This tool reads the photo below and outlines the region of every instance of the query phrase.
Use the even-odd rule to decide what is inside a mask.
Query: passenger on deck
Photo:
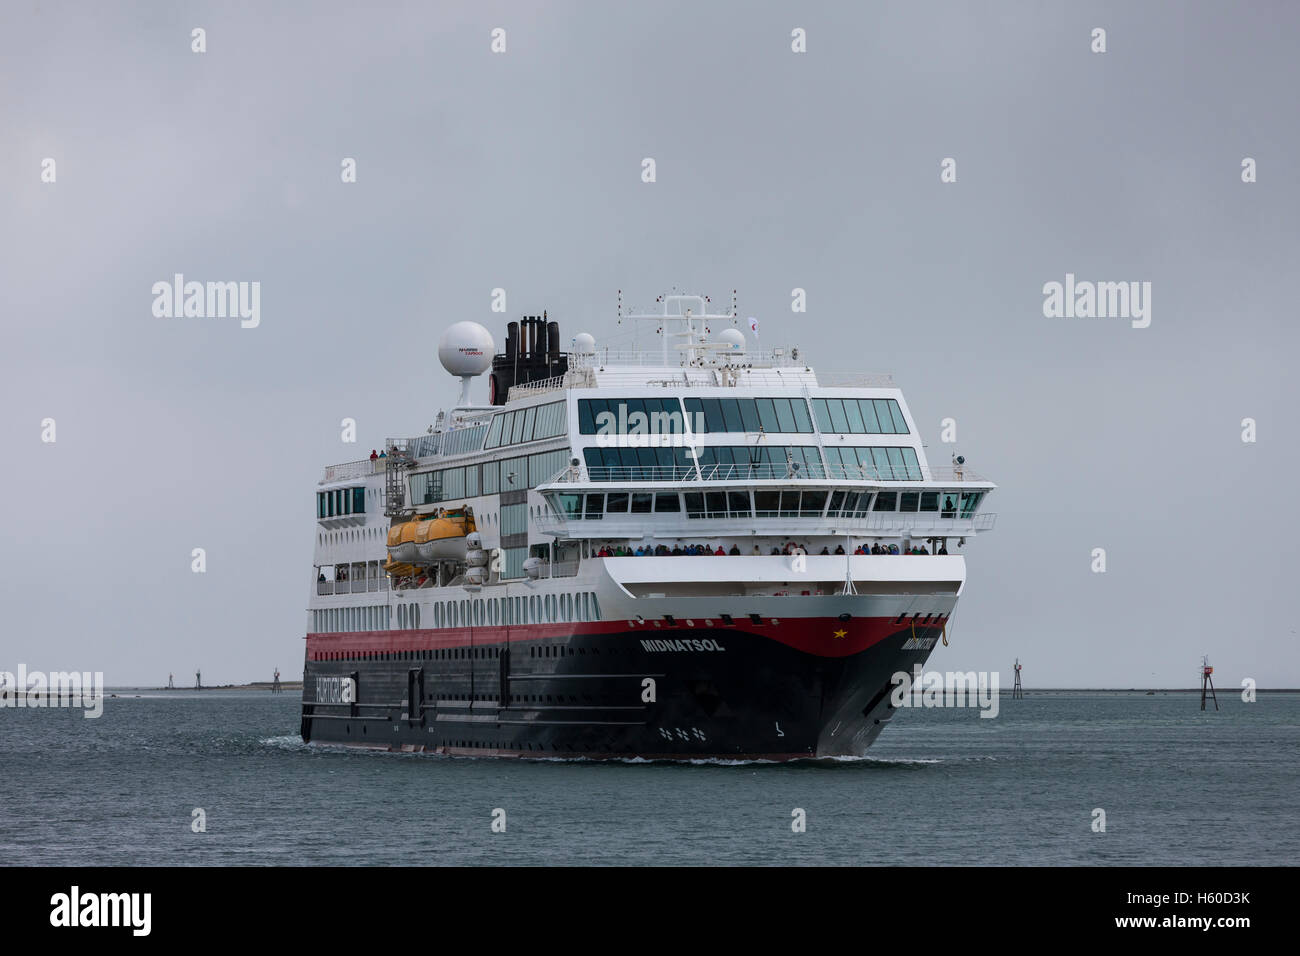
[[[323,572],[318,574],[318,582],[325,582],[326,580],[325,576],[324,576]]]
[[[726,552],[725,552],[720,544],[719,545],[714,553],[715,556],[726,556]]]
[[[761,556],[761,552],[759,547],[756,543],[751,554],[754,556]]]
[[[674,546],[671,552],[672,556],[681,556],[685,553],[678,542]]]
[[[843,545],[838,545],[835,554],[838,555],[845,555],[845,550]]]
[[[778,556],[782,553],[777,547],[773,546],[770,551],[770,555],[774,556]]]
[[[941,543],[939,550],[935,553],[938,555],[948,555],[949,552],[947,551],[946,544]]]
[[[369,457],[371,461],[375,461],[379,457],[376,450],[372,449]]]
[[[379,458],[386,458],[387,454],[385,450],[378,455]]]
[[[825,545],[820,553],[823,556],[829,556],[830,554],[828,547]],[[841,551],[842,554],[842,548]]]
[[[732,556],[739,556],[741,553],[737,545],[734,542],[732,546],[728,553]]]
[[[899,555],[900,553],[899,546],[896,544],[890,544],[888,547],[888,553],[892,555]]]

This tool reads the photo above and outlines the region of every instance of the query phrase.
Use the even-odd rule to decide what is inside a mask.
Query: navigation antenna
[[[734,290],[732,314],[710,313],[711,299],[707,296],[680,294],[668,294],[657,297],[656,301],[660,306],[659,313],[623,314],[620,289],[619,296],[619,318],[658,322],[663,342],[663,362],[665,366],[676,364],[693,367],[702,367],[713,363],[708,360],[709,353],[731,350],[732,346],[725,343],[707,343],[704,338],[711,332],[709,321],[716,320],[719,324],[736,321]],[[674,344],[673,349],[683,353],[684,362],[676,363],[669,362],[669,338],[682,339],[680,343]],[[672,324],[680,325],[677,329],[669,331]]]

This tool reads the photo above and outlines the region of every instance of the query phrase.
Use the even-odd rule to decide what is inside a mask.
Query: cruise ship
[[[995,523],[986,500],[995,487],[952,455],[950,466],[932,467],[904,397],[889,376],[818,377],[799,347],[758,349],[756,326],[740,328],[737,311],[713,314],[707,296],[663,295],[644,313],[622,308],[621,292],[617,320],[653,347],[618,351],[581,332],[563,350],[559,325],[544,314],[509,322],[502,353],[486,327],[456,322],[439,341],[439,361],[461,384],[460,401],[415,437],[390,438],[368,459],[327,466],[316,490],[316,539],[306,631],[301,733],[306,742],[457,755],[536,758],[803,759],[861,755],[891,720],[894,675],[924,663],[947,631],[966,579],[965,547]],[[471,403],[471,386],[486,373],[488,404]]]

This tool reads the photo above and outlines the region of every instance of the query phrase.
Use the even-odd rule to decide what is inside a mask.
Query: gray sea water
[[[1221,694],[1222,711],[1201,713],[1192,693],[1039,692],[1017,702],[1004,698],[997,719],[980,719],[976,710],[903,710],[863,759],[778,765],[730,762],[674,763],[496,760],[324,749],[300,742],[296,694],[224,691],[118,692],[99,719],[85,720],[77,710],[0,709],[0,857],[6,864],[664,864],[1295,864],[1300,862],[1300,694],[1262,694],[1255,704]],[[492,832],[493,812],[505,810],[505,833]],[[806,832],[792,832],[795,809],[806,813]],[[206,817],[206,833],[191,829],[196,808]],[[1105,832],[1094,832],[1095,807],[1105,811]]]

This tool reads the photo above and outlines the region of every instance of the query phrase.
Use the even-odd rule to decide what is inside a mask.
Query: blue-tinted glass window
[[[897,402],[889,399],[888,404],[894,427],[895,434],[907,434],[909,431],[905,419]]]
[[[858,401],[851,399],[845,399],[843,404],[850,432],[860,434],[864,432],[865,428],[861,414]]]
[[[780,431],[784,433],[791,433],[797,430],[793,413],[790,406],[790,400],[783,398],[773,399],[774,406],[776,411]]]
[[[889,462],[892,472],[892,476],[894,480],[905,480],[907,475],[906,467],[902,449],[895,447],[891,447],[887,449]]]
[[[725,422],[718,399],[702,399],[702,407],[705,417],[708,432],[721,432],[726,430]]]
[[[832,431],[838,433],[845,433],[849,431],[848,422],[844,411],[842,399],[828,399],[827,402],[832,424]]]
[[[791,407],[794,414],[796,429],[799,433],[811,433],[813,430],[811,419],[808,412],[806,400],[800,398],[791,399]]]
[[[868,399],[855,400],[864,424],[864,429],[866,433],[873,434],[878,434],[881,430],[877,420],[874,402]]]
[[[719,401],[727,432],[744,432],[744,426],[737,399],[720,399]]]
[[[813,407],[818,427],[823,432],[830,432],[833,430],[826,399],[817,398],[813,400]]]

